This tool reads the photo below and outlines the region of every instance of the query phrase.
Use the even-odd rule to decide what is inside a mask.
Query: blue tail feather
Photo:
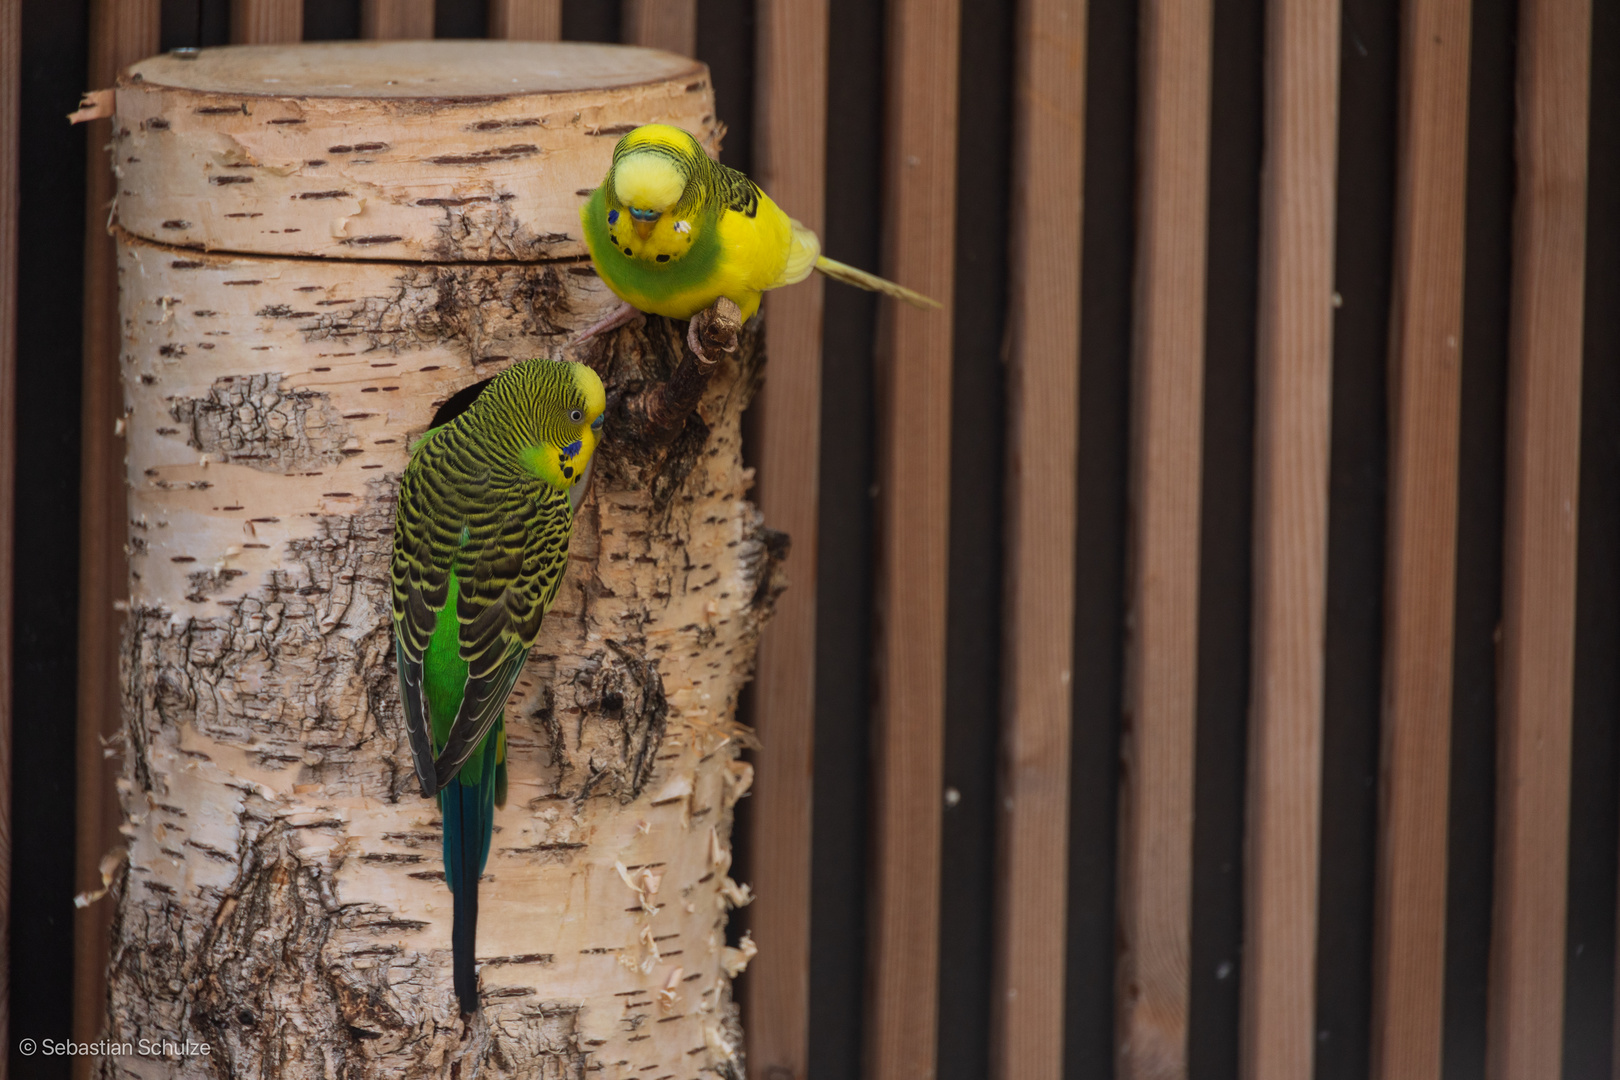
[[[492,835],[496,770],[486,754],[477,780],[465,784],[459,774],[441,790],[439,798],[443,814],[443,853],[447,882],[453,894],[453,917],[452,938],[454,987],[462,1012],[468,1014],[478,1011],[479,1001],[476,967],[476,933],[478,910],[478,882],[487,861]]]

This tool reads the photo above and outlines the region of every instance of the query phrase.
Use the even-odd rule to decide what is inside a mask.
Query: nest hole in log
[[[472,384],[456,392],[437,409],[428,427],[430,431],[450,422],[467,411],[473,403],[494,380],[497,376],[491,377]]]

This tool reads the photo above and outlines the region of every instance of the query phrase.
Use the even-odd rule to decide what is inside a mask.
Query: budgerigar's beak
[[[636,217],[633,222],[633,228],[638,237],[644,241],[648,239],[656,224],[656,220],[644,220]]]

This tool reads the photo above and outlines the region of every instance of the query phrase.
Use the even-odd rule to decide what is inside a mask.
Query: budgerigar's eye
[[[572,422],[577,423],[582,422],[583,418],[583,414],[582,410],[575,408],[569,412],[569,418]]]

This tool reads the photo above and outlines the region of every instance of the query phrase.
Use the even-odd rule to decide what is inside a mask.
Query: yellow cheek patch
[[[655,224],[647,237],[641,238],[631,225],[632,219],[626,214],[621,214],[609,228],[609,235],[613,245],[627,256],[649,262],[666,263],[685,255],[691,248],[695,239],[691,223],[685,220],[675,220],[666,215]]]

